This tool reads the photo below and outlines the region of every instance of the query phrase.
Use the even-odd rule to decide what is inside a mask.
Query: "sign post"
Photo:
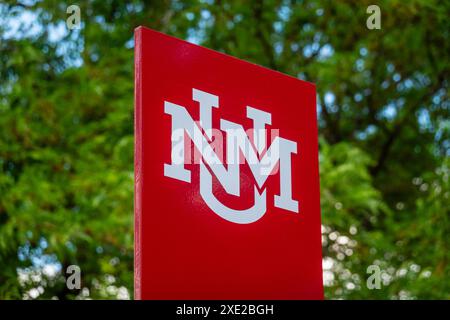
[[[135,299],[323,299],[317,127],[315,85],[145,28],[138,27],[135,34]]]

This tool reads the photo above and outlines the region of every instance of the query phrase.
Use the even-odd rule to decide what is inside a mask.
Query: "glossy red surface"
[[[135,299],[323,299],[317,127],[315,85],[145,28],[139,27],[135,33],[135,128],[136,132],[135,149]],[[195,120],[199,119],[198,103],[192,100],[193,87],[220,96],[220,108],[214,109],[213,128],[219,128],[220,117],[241,124],[246,128],[252,128],[252,121],[246,117],[246,105],[272,113],[272,128],[278,129],[281,137],[297,142],[297,154],[292,156],[293,198],[299,201],[299,214],[274,207],[273,196],[279,193],[279,175],[270,176],[264,187],[267,191],[267,212],[260,220],[249,224],[236,224],[223,219],[209,209],[199,194],[199,164],[186,165],[191,171],[191,184],[164,176],[164,163],[171,163],[171,117],[164,113],[164,100],[184,106]],[[253,187],[255,181],[245,163],[241,170],[241,197],[227,195],[215,178],[213,187],[215,194],[223,203],[232,208],[245,208],[253,204]]]

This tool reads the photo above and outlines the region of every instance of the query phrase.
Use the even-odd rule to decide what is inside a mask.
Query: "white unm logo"
[[[274,195],[274,206],[296,213],[300,212],[298,202],[292,198],[292,188],[291,155],[297,153],[297,143],[277,136],[273,137],[271,144],[267,147],[267,134],[266,125],[271,125],[271,113],[247,106],[247,117],[253,121],[253,129],[247,134],[242,125],[220,118],[220,130],[212,129],[212,108],[219,108],[219,97],[215,95],[193,88],[192,99],[200,104],[200,121],[194,121],[185,107],[166,101],[164,103],[164,111],[172,117],[172,135],[171,164],[164,164],[164,176],[191,183],[191,172],[184,167],[191,158],[187,153],[190,148],[186,148],[185,132],[201,155],[197,160],[200,167],[200,192],[201,196],[210,209],[222,218],[234,223],[247,224],[259,220],[266,212],[267,207],[266,191],[263,187],[269,175],[273,175],[279,172],[280,186],[279,195]],[[241,211],[227,207],[216,198],[212,189],[212,172],[228,194],[240,197],[240,164],[244,163],[244,157],[256,182],[254,189],[254,205]],[[218,148],[222,140],[222,132],[226,132],[226,167],[222,160]],[[248,138],[252,135],[252,142]]]

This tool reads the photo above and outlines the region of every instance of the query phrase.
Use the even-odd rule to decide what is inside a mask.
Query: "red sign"
[[[135,253],[135,299],[319,299],[323,298],[316,102],[316,90],[313,84],[141,27],[135,33]]]

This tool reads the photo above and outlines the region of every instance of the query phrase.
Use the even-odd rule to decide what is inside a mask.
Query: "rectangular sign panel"
[[[145,28],[139,27],[135,34],[135,299],[323,299],[317,127],[315,85]]]

